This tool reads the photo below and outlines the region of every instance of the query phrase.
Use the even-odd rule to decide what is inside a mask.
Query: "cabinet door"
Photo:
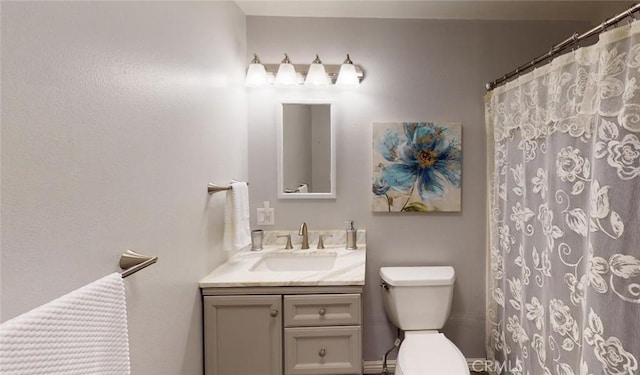
[[[262,375],[282,375],[282,330],[281,295],[266,295],[262,296],[204,296],[205,375],[237,375],[241,374]]]

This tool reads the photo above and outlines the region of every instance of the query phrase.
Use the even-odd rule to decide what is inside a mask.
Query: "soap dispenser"
[[[353,220],[349,220],[344,222],[347,224],[346,233],[346,249],[348,249],[352,250],[357,249],[356,241],[356,237],[357,231],[354,227]]]

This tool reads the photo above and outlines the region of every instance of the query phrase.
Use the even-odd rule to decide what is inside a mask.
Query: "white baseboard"
[[[377,361],[364,361],[363,366],[363,374],[381,374],[383,361],[379,360]],[[466,361],[469,367],[470,371],[484,371],[486,370],[485,366],[486,362],[486,358],[467,358]],[[390,374],[394,374],[395,370],[396,360],[387,360],[387,366]]]

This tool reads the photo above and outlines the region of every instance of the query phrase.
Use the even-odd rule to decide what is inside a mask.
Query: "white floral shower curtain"
[[[494,372],[527,375],[550,374],[575,375],[604,374],[640,374],[640,114],[640,21],[601,34],[598,44],[570,52],[506,85],[490,92],[486,98],[486,117],[489,141],[489,242],[490,259],[487,307],[488,354]]]

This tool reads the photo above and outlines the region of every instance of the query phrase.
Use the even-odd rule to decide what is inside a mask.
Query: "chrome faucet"
[[[306,221],[305,223],[304,221],[300,227],[298,235],[303,236],[301,249],[309,249],[308,237],[308,233]]]

